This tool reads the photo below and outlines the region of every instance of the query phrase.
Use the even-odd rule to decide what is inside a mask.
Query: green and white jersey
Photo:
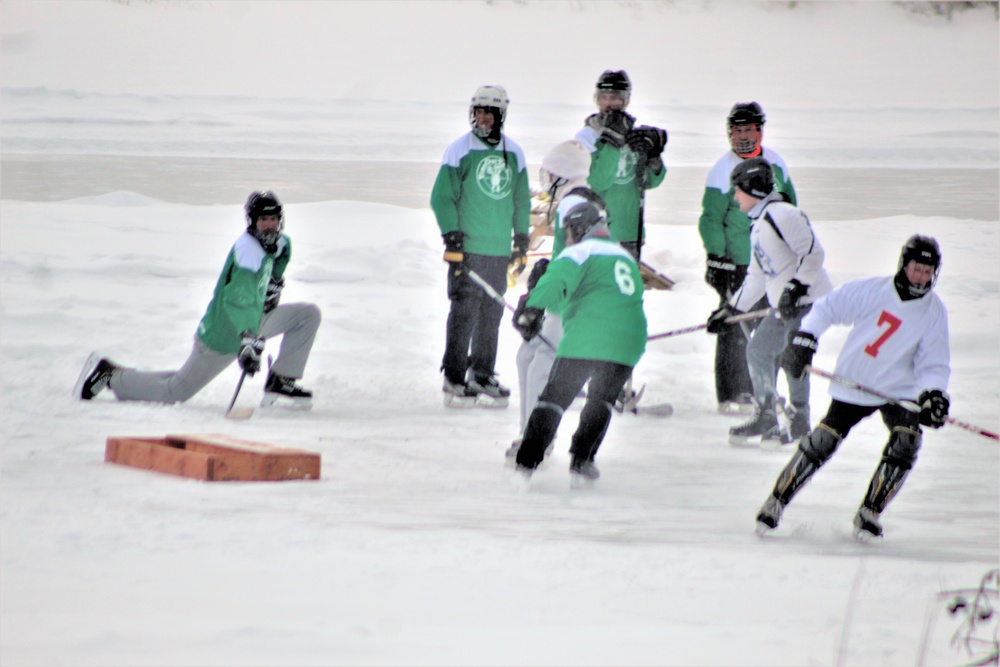
[[[549,265],[546,272],[529,295],[527,306],[551,310],[561,314],[564,334],[558,346],[557,357],[609,361],[634,367],[644,353],[647,334],[647,325],[643,307],[643,284],[637,264],[630,254],[608,237],[592,237],[565,248]]]
[[[626,146],[619,150],[606,143],[598,143],[599,132],[587,124],[574,136],[591,152],[591,164],[588,180],[588,186],[604,199],[607,207],[611,233],[614,240],[620,242],[636,242],[638,237],[638,224],[642,195],[637,176],[637,155]],[[657,188],[665,178],[667,170],[659,159],[647,165],[645,177],[645,189]]]
[[[257,240],[248,233],[244,233],[234,243],[216,285],[213,297],[198,327],[197,335],[206,346],[217,352],[235,355],[239,350],[242,332],[248,330],[256,335],[259,326],[268,284],[272,276],[279,278],[283,276],[291,255],[291,243],[288,236],[282,235],[279,239],[277,252],[273,255],[266,253]]]
[[[446,151],[431,196],[431,206],[442,234],[457,230],[465,232],[464,249],[468,253],[492,256],[510,256],[512,248],[512,234],[517,233],[528,234],[530,225],[530,190],[524,153],[518,145],[504,135],[496,147],[490,146],[470,132],[452,143]]]
[[[702,211],[698,227],[706,253],[728,258],[737,264],[748,265],[751,259],[750,242],[750,220],[746,213],[741,212],[734,198],[730,178],[731,172],[743,159],[730,150],[719,159],[709,172],[702,202]],[[771,164],[774,175],[775,190],[788,196],[792,205],[797,205],[796,194],[783,158],[768,147],[763,147],[761,156]]]

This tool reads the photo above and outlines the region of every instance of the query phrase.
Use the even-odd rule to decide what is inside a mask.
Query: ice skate
[[[443,403],[445,407],[461,409],[475,408],[477,399],[478,392],[467,385],[463,383],[454,383],[445,378],[442,389],[443,393]]]
[[[873,537],[882,537],[883,530],[879,520],[880,514],[871,509],[863,506],[858,511],[854,518],[853,522],[855,529],[855,536],[860,542],[865,543],[869,542]]]
[[[781,439],[781,427],[774,410],[769,408],[760,410],[753,420],[730,429],[729,444],[736,446],[751,446],[758,445],[765,440]]]
[[[747,394],[742,394],[732,400],[719,402],[717,410],[720,414],[737,416],[748,415],[753,415],[755,411],[755,407],[751,395]]]
[[[498,382],[495,375],[484,376],[474,373],[470,368],[466,383],[468,388],[476,392],[476,405],[492,408],[506,408],[509,403],[510,390]]]
[[[574,459],[571,463],[569,467],[571,488],[579,488],[584,487],[594,483],[600,476],[600,471],[592,460],[579,461]]]
[[[295,379],[288,377],[270,373],[265,386],[264,395],[260,404],[262,408],[279,407],[288,407],[305,410],[312,409],[312,392],[298,385]]]
[[[73,396],[79,400],[91,400],[102,391],[109,386],[111,375],[117,368],[114,364],[96,352],[92,352],[87,360],[74,387]]]
[[[759,537],[774,529],[779,525],[782,516],[784,504],[778,499],[771,494],[759,510],[756,519],[756,532]]]

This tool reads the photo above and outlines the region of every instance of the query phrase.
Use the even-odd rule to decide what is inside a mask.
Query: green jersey
[[[234,243],[216,285],[213,297],[198,327],[197,335],[206,346],[217,352],[235,355],[239,351],[242,331],[249,331],[256,335],[259,326],[268,284],[272,276],[276,278],[282,277],[291,255],[291,243],[289,237],[282,235],[278,242],[278,251],[273,255],[265,252],[258,241],[248,233],[244,233]]]
[[[718,160],[709,173],[703,197],[701,214],[698,227],[707,254],[725,257],[740,265],[748,265],[751,259],[750,238],[750,219],[746,213],[741,212],[734,198],[730,178],[733,168],[744,160],[730,150]],[[776,152],[764,147],[761,156],[771,164],[774,175],[775,191],[787,195],[792,205],[797,205],[797,198],[784,161]]]
[[[638,227],[643,191],[637,178],[637,156],[627,145],[619,149],[598,140],[599,132],[587,124],[575,135],[591,153],[591,164],[588,180],[589,187],[602,197],[606,203],[612,238],[619,242],[637,242],[639,234]],[[647,162],[645,173],[645,189],[657,188],[665,178],[667,170],[660,159]]]
[[[558,347],[557,357],[608,361],[634,367],[646,348],[647,324],[643,309],[643,284],[637,264],[630,254],[608,237],[592,237],[567,247],[549,265],[545,273],[529,294],[527,306],[560,312],[564,333]]]
[[[504,135],[496,147],[488,145],[470,132],[456,140],[446,151],[431,194],[431,206],[442,234],[457,230],[465,233],[464,252],[490,256],[510,256],[512,248],[512,233],[528,234],[530,226],[530,192],[524,153],[518,145]]]

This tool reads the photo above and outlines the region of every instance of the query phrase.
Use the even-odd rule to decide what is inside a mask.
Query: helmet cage
[[[939,246],[936,240],[930,237],[915,235],[908,239],[902,248],[897,268],[898,275],[908,283],[909,292],[915,296],[921,296],[931,290],[936,283],[941,269],[942,260]],[[905,275],[905,270],[911,261],[933,267],[932,276],[925,286],[921,288],[913,285]]]
[[[247,230],[250,235],[257,239],[266,250],[272,253],[284,229],[283,205],[272,191],[259,192],[255,191],[251,193],[245,205],[245,212],[248,226]],[[256,224],[261,215],[278,215],[279,223],[275,230],[261,231]]]

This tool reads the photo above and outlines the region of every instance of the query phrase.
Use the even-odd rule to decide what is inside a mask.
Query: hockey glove
[[[453,230],[442,235],[443,240],[446,248],[444,255],[444,260],[451,263],[463,262],[463,253],[465,233],[459,230]]]
[[[818,342],[815,336],[808,332],[796,331],[793,335],[781,358],[781,365],[789,376],[796,379],[801,379],[805,377],[808,367],[811,363],[818,346]]]
[[[939,390],[925,390],[919,395],[918,402],[920,408],[919,419],[920,424],[936,429],[940,428],[945,425],[949,410],[950,405],[950,401],[947,394]]]
[[[253,334],[248,331],[243,331],[238,358],[239,365],[248,375],[252,376],[261,368],[261,358],[265,344],[265,339]]]
[[[267,289],[263,306],[263,313],[270,313],[278,304],[280,300],[282,290],[284,286],[284,278],[276,278],[272,276],[269,282]]]
[[[627,136],[626,143],[633,152],[645,155],[647,160],[651,160],[655,159],[661,155],[667,143],[667,132],[659,128],[644,125],[632,130]]]
[[[514,234],[512,251],[508,269],[515,278],[521,274],[526,267],[528,246],[530,242],[530,235],[523,233]]]
[[[636,119],[623,111],[613,110],[608,113],[604,120],[603,127],[600,134],[599,140],[609,144],[615,148],[620,149],[626,144],[626,137],[631,130]]]
[[[535,287],[540,279],[545,273],[550,261],[549,259],[544,258],[537,261],[529,275],[527,282],[527,288],[530,292]]]
[[[529,341],[540,333],[544,317],[544,310],[532,307],[527,307],[528,294],[525,294],[520,297],[513,316],[513,326],[521,335],[526,342]]]
[[[783,320],[791,320],[796,318],[801,313],[803,309],[799,304],[799,300],[808,294],[809,287],[802,284],[798,279],[793,279],[785,285],[778,304],[778,310]]]
[[[711,334],[719,334],[726,330],[730,325],[725,321],[730,317],[740,313],[728,305],[724,305],[712,313],[709,318],[707,324],[707,332]]]
[[[736,272],[736,265],[730,260],[719,255],[709,254],[707,259],[705,280],[722,298],[726,298],[730,289],[730,285]]]

